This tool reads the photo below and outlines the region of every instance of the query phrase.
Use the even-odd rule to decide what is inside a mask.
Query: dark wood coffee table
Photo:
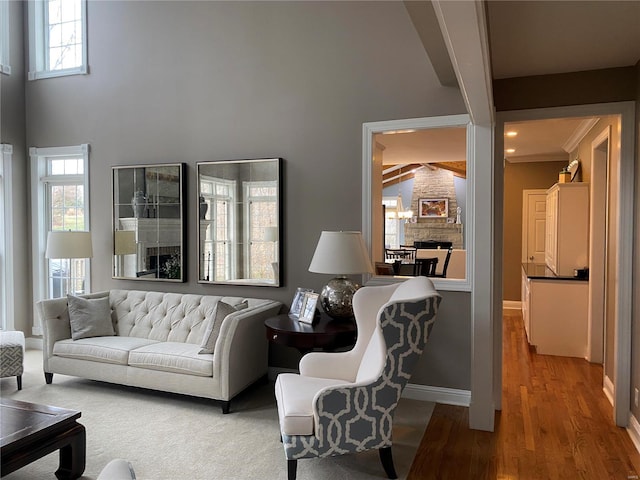
[[[56,407],[40,405],[3,398],[0,402],[0,451],[2,476],[6,475],[55,451],[60,450],[59,469],[54,473],[58,479],[76,479],[82,476],[85,468],[86,448],[86,438],[85,427],[75,421],[81,416],[81,412]]]

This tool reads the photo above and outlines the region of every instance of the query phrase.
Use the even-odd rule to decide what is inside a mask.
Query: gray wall
[[[307,272],[308,266],[321,230],[361,229],[361,131],[363,122],[465,113],[464,105],[458,89],[440,86],[402,2],[193,2],[179,1],[143,2],[90,1],[88,7],[90,75],[41,80],[27,83],[27,146],[43,147],[90,143],[91,228],[93,233],[92,289],[127,288],[275,298],[288,304],[297,286],[319,289],[330,277]],[[259,157],[284,157],[284,287],[279,289],[200,285],[196,280],[197,205],[194,164],[199,161]],[[111,252],[110,168],[115,165],[187,162],[188,283],[182,284],[111,280]],[[433,350],[428,350],[414,380],[454,388],[469,388],[470,350],[470,320],[469,293],[445,293],[442,312],[432,340]],[[274,349],[269,360],[273,366],[291,366],[297,356],[287,349]],[[437,361],[440,369],[433,369],[429,361]]]
[[[13,284],[14,294],[14,328],[25,331],[29,336],[31,328],[32,307],[30,285],[30,246],[28,234],[30,226],[30,219],[28,207],[28,158],[26,152],[25,129],[25,87],[23,14],[26,10],[26,3],[19,1],[9,1],[10,40],[10,63],[12,70],[10,75],[0,74],[0,143],[12,144],[13,150],[12,161],[13,207],[14,228],[13,233],[14,252],[7,252],[13,257],[14,277],[7,280]]]

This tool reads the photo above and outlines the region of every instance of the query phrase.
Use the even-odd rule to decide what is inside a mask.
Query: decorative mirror
[[[198,277],[200,283],[235,284],[262,286],[280,286],[281,190],[281,177],[282,159],[235,160],[197,163],[199,216]]]
[[[184,179],[184,163],[168,164],[112,167],[113,205],[113,278],[181,282],[185,281],[184,205],[183,201]]]

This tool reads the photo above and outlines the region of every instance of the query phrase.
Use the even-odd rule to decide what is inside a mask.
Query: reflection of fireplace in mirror
[[[148,271],[156,274],[156,278],[169,278],[173,279],[180,278],[180,269],[179,265],[180,255],[180,246],[166,246],[164,247],[155,247],[147,248],[145,258]]]
[[[181,266],[182,262],[180,256],[182,241],[182,235],[181,220],[176,218],[119,218],[119,226],[122,231],[134,231],[136,255],[123,255],[122,270],[123,277],[143,278],[178,279],[182,278]]]

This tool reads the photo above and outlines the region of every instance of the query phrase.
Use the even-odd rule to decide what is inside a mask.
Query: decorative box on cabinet
[[[589,209],[589,185],[585,183],[570,183],[566,184],[556,184],[547,191],[545,236],[545,261],[548,267],[556,274],[562,276],[572,276],[574,269],[588,267]]]

